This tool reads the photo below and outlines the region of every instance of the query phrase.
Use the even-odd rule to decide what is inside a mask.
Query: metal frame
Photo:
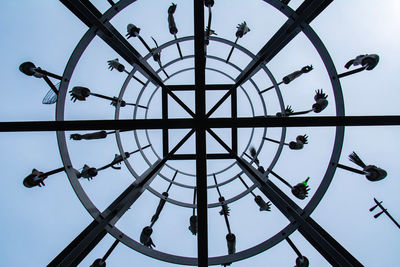
[[[310,215],[319,203],[331,182],[338,163],[344,136],[344,126],[375,125],[400,125],[400,116],[374,116],[348,117],[344,116],[344,105],[339,78],[334,65],[324,45],[309,25],[333,0],[307,0],[295,11],[277,0],[264,0],[288,17],[287,21],[259,52],[237,78],[229,90],[207,114],[205,110],[205,90],[220,90],[205,84],[206,61],[204,37],[204,0],[194,0],[195,88],[196,111],[194,113],[172,92],[183,88],[165,86],[158,73],[149,66],[146,61],[109,22],[116,14],[136,0],[122,0],[112,6],[109,10],[102,14],[88,1],[76,0],[59,0],[67,7],[90,28],[78,44],[71,56],[62,77],[56,109],[56,122],[0,122],[0,131],[57,131],[58,146],[67,175],[76,194],[94,220],[64,251],[51,262],[49,266],[68,266],[78,264],[97,244],[108,232],[121,242],[142,253],[157,259],[178,264],[204,266],[228,263],[244,259],[260,253],[277,244],[297,230],[333,265],[348,266],[363,266],[359,262],[313,220]],[[237,118],[237,102],[232,100],[231,118],[208,118],[231,95],[236,100],[236,89],[262,68],[300,32],[304,33],[312,43],[323,60],[331,81],[335,99],[336,117],[269,117]],[[64,121],[65,100],[70,79],[79,60],[89,44],[97,34],[103,40],[134,67],[128,78],[137,70],[162,89],[163,105],[162,119],[107,120],[97,121]],[[176,256],[147,248],[122,233],[113,225],[136,200],[160,171],[169,159],[196,159],[196,178],[198,221],[198,258]],[[316,192],[303,210],[270,181],[265,179],[269,171],[263,176],[241,157],[237,153],[237,127],[297,127],[300,126],[336,126],[336,135],[330,161],[323,179]],[[246,192],[258,187],[291,222],[273,237],[251,248],[234,254],[217,257],[208,257],[207,204],[207,158],[232,157],[254,183]],[[67,147],[65,135],[65,130],[96,130],[106,130],[163,129],[163,159],[156,162],[130,186],[102,213],[98,210],[83,190],[73,170]],[[187,119],[168,119],[167,94],[175,99],[193,118]],[[213,155],[206,155],[206,130],[224,146],[229,154]],[[168,130],[181,128],[192,129],[173,150],[168,151]],[[194,133],[196,134],[196,155],[174,155],[180,146]],[[236,140],[229,148],[210,128],[232,128],[232,137]],[[280,98],[279,88],[274,78],[271,79]]]

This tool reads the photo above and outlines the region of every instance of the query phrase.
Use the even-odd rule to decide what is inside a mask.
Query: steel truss
[[[71,57],[63,76],[57,108],[57,121],[16,122],[0,122],[0,132],[37,131],[57,131],[60,151],[66,154],[65,131],[76,130],[118,130],[163,129],[163,159],[158,161],[133,183],[103,212],[98,211],[77,185],[77,181],[71,180],[72,185],[87,209],[94,218],[93,222],[76,237],[48,266],[73,266],[79,264],[102,239],[108,232],[122,242],[149,256],[173,263],[203,266],[232,262],[244,259],[261,252],[281,241],[297,230],[334,266],[363,266],[360,262],[356,259],[317,223],[310,216],[329,185],[338,162],[343,136],[344,126],[369,126],[400,125],[400,116],[345,116],[339,79],[332,61],[323,44],[309,26],[310,22],[322,12],[333,0],[306,0],[295,12],[277,0],[264,0],[285,14],[289,18],[286,22],[265,45],[235,80],[234,84],[218,85],[205,85],[206,51],[204,33],[204,0],[194,0],[194,33],[195,85],[174,85],[166,86],[158,74],[137,51],[109,22],[111,18],[135,0],[122,0],[116,3],[112,2],[112,8],[103,14],[89,1],[79,0],[59,0],[89,28]],[[300,32],[304,32],[313,43],[324,62],[331,79],[335,97],[337,116],[299,117],[282,117],[270,116],[243,118],[237,118],[237,89],[248,80],[286,46]],[[64,113],[64,101],[69,81],[80,56],[96,34],[129,63],[144,75],[149,81],[162,89],[162,119],[157,119],[64,121],[63,117]],[[196,164],[197,213],[198,217],[198,258],[187,258],[150,250],[125,236],[114,226],[117,221],[138,198],[159,172],[166,162],[172,159],[178,160],[195,159]],[[335,126],[337,130],[337,137],[330,167],[316,195],[306,208],[302,209],[275,185],[238,154],[237,147],[237,129],[245,127],[249,128],[262,127],[300,127],[298,126],[316,127]],[[207,159],[235,159],[241,169],[291,223],[271,240],[253,248],[230,255],[212,258],[208,256],[207,201]],[[172,97],[191,117],[187,119],[172,119],[168,117],[168,96]],[[207,90],[226,90],[225,94],[210,111],[206,114],[205,95]],[[189,133],[183,138],[175,148],[169,151],[168,129],[190,129]],[[206,154],[206,135],[207,131],[227,150],[225,154]],[[228,97],[232,97],[230,118],[209,118]],[[184,90],[195,91],[195,108],[194,112],[173,92]],[[196,154],[179,154],[175,153],[193,133],[196,137]],[[228,146],[211,130],[215,128],[232,128],[232,143]],[[67,156],[63,161],[67,174],[73,176],[70,160]]]

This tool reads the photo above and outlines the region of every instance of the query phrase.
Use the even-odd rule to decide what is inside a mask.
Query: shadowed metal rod
[[[152,216],[151,221],[150,227],[154,227],[153,226],[158,219],[164,206],[166,202],[166,200],[169,196],[169,194],[168,193],[177,175],[178,171],[177,169],[166,191],[162,193],[163,197],[160,201],[157,207],[155,214]]]
[[[90,267],[106,267],[106,261],[109,256],[113,251],[118,244],[119,244],[119,240],[118,239],[114,241],[114,242],[108,250],[103,257],[104,258],[100,258],[96,259]]]
[[[391,215],[387,210],[387,209],[383,207],[382,202],[383,201],[378,201],[375,197],[374,200],[376,204],[371,208],[368,210],[371,212],[377,208],[378,206],[382,211],[374,215],[375,220],[377,218],[384,213],[388,216],[391,221],[400,229],[400,225]]]
[[[250,193],[254,196],[254,200],[259,207],[259,210],[262,211],[271,211],[270,205],[271,206],[271,201],[265,202],[260,195],[255,195],[253,191],[250,191]],[[249,187],[244,181],[241,177],[240,174],[238,177],[243,184],[248,190],[249,188]]]
[[[368,54],[364,55],[360,55],[353,59],[349,61],[345,64],[345,68],[348,69],[352,66],[356,66],[361,65],[361,67],[338,75],[338,78],[346,77],[347,76],[360,72],[364,70],[369,70],[367,71],[374,69],[377,65],[379,61],[379,56],[375,54]]]
[[[234,43],[235,44],[237,44],[238,40],[243,37],[243,36],[249,32],[250,32],[250,30],[245,21],[242,23],[238,24],[237,29],[236,35],[236,39]],[[230,51],[226,60],[226,62],[228,62],[233,52],[234,48],[234,46],[233,45]]]
[[[172,3],[170,7],[168,9],[168,24],[170,33],[173,35],[175,40],[177,40],[177,35],[178,31],[174,18],[173,14],[175,13],[177,5],[173,3]],[[183,59],[183,57],[182,52],[178,41],[177,43],[176,43],[180,58]]]
[[[310,72],[312,69],[313,71],[313,66],[311,65],[306,65],[308,66],[304,66],[301,70],[297,71],[294,72],[282,78],[282,81],[276,85],[281,85],[282,83],[287,84],[288,84],[294,80],[302,75],[302,74]],[[274,85],[271,86],[259,92],[259,94],[261,94],[270,90],[275,87],[274,86]]]
[[[304,199],[307,197],[308,197],[308,192],[310,189],[307,183],[309,182],[310,177],[309,177],[304,181],[294,186],[292,186],[283,178],[271,170],[269,170],[272,175],[273,175],[277,178],[287,186],[291,189],[292,194],[299,199],[303,200]]]
[[[356,173],[360,174],[365,175],[368,180],[371,181],[379,181],[383,179],[387,176],[387,172],[385,170],[378,167],[374,165],[366,165],[357,154],[353,151],[353,153],[349,155],[349,160],[356,164],[362,168],[364,169],[360,170],[356,169],[338,163],[337,166],[340,168]]]
[[[57,101],[59,89],[58,91],[59,82],[55,86],[53,83],[48,77],[51,77],[57,79],[61,81],[62,77],[58,75],[49,72],[41,69],[40,67],[36,67],[32,62],[25,62],[20,65],[19,70],[23,73],[29,76],[33,76],[37,78],[43,78],[50,88],[50,92],[49,90],[42,101],[43,104],[53,104]]]
[[[98,171],[104,170],[110,167],[115,170],[119,170],[122,168],[119,165],[121,164],[123,160],[128,158],[133,154],[138,152],[146,148],[151,146],[152,145],[149,145],[145,146],[140,149],[135,150],[132,152],[126,152],[122,155],[115,154],[115,156],[111,163],[108,164],[102,167],[98,168],[91,167],[86,164],[84,164],[84,165],[81,172],[76,174],[79,179],[80,178],[85,178],[89,180],[92,180],[98,173]]]
[[[309,266],[309,262],[308,258],[307,258],[301,254],[301,253],[294,244],[289,237],[286,237],[286,240],[293,250],[294,250],[298,257],[297,256],[296,262],[296,266],[294,267],[307,267]]]
[[[109,68],[111,72],[114,68],[116,69],[120,72],[124,72],[128,74],[130,74],[125,68],[125,66],[119,62],[118,58],[115,58],[117,59],[107,61],[109,66]],[[143,85],[147,85],[146,84],[135,76],[133,75],[132,77],[137,81]]]
[[[222,207],[221,211],[219,213],[220,215],[224,215],[225,220],[228,231],[228,233],[226,236],[228,250],[228,254],[234,254],[236,251],[236,237],[231,231],[231,230],[228,217],[229,215],[230,210],[226,203],[225,202],[225,198],[221,195],[215,174],[213,174],[213,176],[219,196],[219,201]]]
[[[28,188],[31,188],[37,186],[42,187],[40,186],[45,186],[44,181],[49,176],[63,171],[66,169],[63,167],[56,169],[45,173],[37,170],[38,169],[33,169],[31,173],[31,174],[24,178],[23,183],[24,186]]]
[[[128,32],[126,35],[128,39],[131,37],[138,37],[138,38],[148,51],[149,53],[153,55],[153,59],[157,62],[164,73],[167,77],[168,79],[169,77],[169,76],[164,69],[161,63],[161,52],[155,53],[154,52],[155,48],[150,48],[148,44],[145,41],[140,35],[140,28],[139,28],[132,24],[128,24],[127,28],[127,32]],[[157,48],[158,48],[158,44],[157,43],[153,37],[151,37],[155,43]]]
[[[76,103],[76,100],[82,101],[86,101],[86,98],[90,96],[91,95],[100,98],[111,100],[111,105],[112,105],[116,107],[119,103],[120,107],[124,107],[127,105],[136,106],[141,108],[148,109],[148,107],[142,105],[131,103],[127,103],[123,100],[122,100],[117,97],[111,97],[91,92],[89,88],[78,86],[74,86],[73,89],[69,91],[69,92],[71,96],[71,100]]]
[[[151,220],[151,224],[148,226],[144,227],[140,236],[140,242],[145,246],[152,248],[153,245],[155,248],[155,245],[150,237],[153,231],[152,227],[158,219],[160,214],[164,207],[166,202],[166,200],[169,196],[169,194],[168,193],[171,187],[173,182],[175,179],[178,172],[178,170],[177,169],[166,191],[162,193],[163,198],[161,198],[156,210],[155,214],[152,216]]]
[[[209,43],[209,39],[210,35],[217,35],[214,30],[211,29],[212,16],[212,12],[211,8],[212,8],[214,4],[214,0],[206,0],[204,3],[205,5],[208,9],[209,16],[208,17],[208,23],[206,27],[205,36],[205,44],[208,45]]]
[[[299,135],[296,137],[296,141],[292,141],[289,143],[282,143],[285,145],[289,146],[290,149],[295,150],[299,150],[303,149],[304,145],[304,144],[308,144],[308,136],[306,135]],[[262,139],[269,141],[279,144],[280,144],[280,141],[265,137]]]

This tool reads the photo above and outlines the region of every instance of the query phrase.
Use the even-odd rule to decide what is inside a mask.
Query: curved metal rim
[[[337,116],[344,116],[344,103],[340,83],[337,78],[337,73],[333,62],[328,52],[320,39],[308,24],[302,24],[302,31],[314,46],[324,63],[330,78],[332,85],[335,99],[336,111]],[[77,63],[88,45],[95,36],[96,26],[89,29],[78,44],[70,58],[63,74],[63,79],[60,86],[60,90],[56,108],[56,120],[63,120],[64,114],[65,100],[68,84]],[[337,163],[339,159],[344,137],[344,127],[339,125],[336,129],[336,134],[335,141],[330,163],[324,176],[316,192],[306,206],[304,210],[304,218],[308,217],[316,207],[322,198],[333,178]],[[290,224],[274,236],[259,244],[251,248],[229,255],[209,258],[210,265],[232,262],[245,259],[266,250],[280,242],[287,236],[297,229],[298,225],[294,224]],[[61,157],[71,184],[75,192],[82,203],[91,215],[96,219],[100,213],[90,200],[80,185],[78,179],[73,171],[66,145],[65,131],[57,131],[57,139]],[[154,258],[168,262],[189,265],[197,265],[197,258],[192,258],[173,255],[153,250],[143,246],[132,239],[124,235],[114,226],[107,226],[107,231],[122,242],[137,251]],[[102,18],[110,19],[127,6],[137,0],[121,0],[112,8],[105,12]],[[296,16],[295,12],[289,7],[282,4],[277,0],[263,0],[276,8],[288,17],[292,16]]]

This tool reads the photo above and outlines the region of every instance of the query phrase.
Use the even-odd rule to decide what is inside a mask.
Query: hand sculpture
[[[256,197],[255,195],[254,201],[256,202],[260,209],[260,211],[270,211],[271,209],[271,204],[269,200],[267,203],[263,200],[261,196],[257,195]]]
[[[291,107],[291,106],[288,105],[285,110],[285,112],[286,116],[290,116],[289,115],[294,113],[294,111]],[[281,112],[277,112],[276,115],[278,117],[282,117],[283,115]]]
[[[307,184],[309,177],[306,180],[301,183],[299,183],[293,187],[292,186],[292,190],[291,190],[293,195],[302,200],[306,198],[308,195],[308,191],[310,190],[308,185]]]
[[[370,181],[378,181],[383,179],[387,176],[387,172],[385,170],[378,167],[374,165],[366,165],[361,159],[354,151],[353,153],[349,155],[349,160],[361,167],[362,167],[366,175],[366,178]]]
[[[30,188],[37,186],[42,187],[40,186],[45,186],[44,182],[43,181],[48,177],[46,176],[42,176],[44,173],[35,169],[33,169],[30,175],[27,176],[23,181],[24,186]]]
[[[82,171],[78,177],[79,178],[84,177],[82,178],[87,178],[89,180],[93,179],[93,177],[97,176],[98,172],[96,168],[90,167],[89,166],[85,164],[82,170]]]
[[[328,104],[328,100],[325,98],[329,97],[324,93],[323,92],[322,88],[321,90],[316,90],[316,96],[315,94],[314,99],[316,102],[317,103],[313,104],[312,108],[315,113],[319,113],[326,108]]]
[[[289,148],[293,150],[299,150],[303,148],[305,143],[306,145],[308,142],[308,136],[306,135],[300,135],[296,137],[296,142],[293,141],[289,143]]]
[[[224,215],[229,216],[230,210],[230,209],[225,202],[225,198],[224,197],[220,197],[219,200],[219,201],[222,205],[222,208],[220,212],[219,213],[220,215]]]
[[[241,38],[246,34],[249,32],[250,32],[250,30],[245,21],[243,23],[239,24],[238,23],[236,35],[237,38]]]
[[[71,100],[74,102],[76,102],[76,100],[83,101],[85,101],[88,96],[90,96],[90,91],[88,88],[79,86],[76,86],[70,91],[69,92],[71,96]]]
[[[117,57],[116,59],[107,61],[109,66],[108,68],[112,71],[114,68],[118,70],[119,72],[123,72],[125,70],[125,66],[123,64],[119,63],[119,61]]]
[[[364,55],[360,55],[346,63],[345,68],[348,69],[353,65],[354,66],[360,65],[366,69],[366,70],[370,70],[374,69],[377,65],[379,61],[379,56],[375,54],[368,54]]]

